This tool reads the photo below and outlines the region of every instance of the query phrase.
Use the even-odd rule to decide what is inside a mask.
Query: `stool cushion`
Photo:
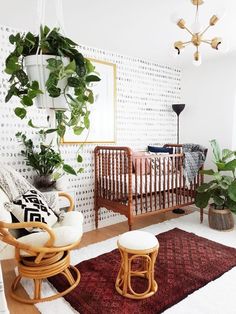
[[[119,236],[118,241],[119,245],[120,245],[125,248],[133,250],[145,250],[153,248],[153,247],[158,246],[159,248],[159,243],[156,237],[152,234],[148,232],[135,230],[136,231],[130,231],[123,234]]]

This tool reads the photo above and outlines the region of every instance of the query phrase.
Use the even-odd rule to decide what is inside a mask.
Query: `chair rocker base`
[[[40,263],[36,264],[31,258],[23,258],[18,264],[18,269],[19,275],[15,279],[11,287],[11,297],[20,302],[28,304],[32,304],[40,302],[49,301],[56,299],[65,295],[71,291],[79,284],[80,280],[80,274],[79,270],[75,267],[70,265],[69,252],[64,252],[63,257],[60,251],[54,255],[47,258],[42,259]],[[50,277],[54,276],[59,274],[64,275],[70,285],[67,289],[63,291],[47,297],[41,297],[41,289],[42,281]],[[16,291],[19,283],[22,278],[32,279],[34,283],[34,293],[33,298],[24,298],[18,295]],[[73,270],[74,276],[72,275],[71,270]]]

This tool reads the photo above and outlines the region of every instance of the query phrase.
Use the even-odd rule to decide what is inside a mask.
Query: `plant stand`
[[[208,219],[209,224],[210,228],[217,230],[222,231],[232,230],[234,227],[234,220],[231,211],[228,209],[223,209],[221,210],[213,208],[215,207],[209,206]]]

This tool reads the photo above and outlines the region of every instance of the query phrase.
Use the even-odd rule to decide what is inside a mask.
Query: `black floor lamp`
[[[185,106],[185,104],[173,104],[172,107],[173,111],[177,114],[177,144],[179,144],[179,117],[180,113],[184,110]],[[180,208],[177,208],[173,210],[173,213],[178,214],[184,214],[185,212],[184,210]]]
[[[184,110],[185,106],[185,104],[173,104],[172,107],[173,111],[177,114],[177,144],[179,144],[179,117],[180,113]]]

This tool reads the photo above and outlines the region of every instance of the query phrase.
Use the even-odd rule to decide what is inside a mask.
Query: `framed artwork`
[[[73,133],[73,130],[68,130],[64,136],[63,143],[75,144],[76,143],[115,143],[116,139],[116,127],[115,123],[116,107],[116,65],[108,62],[90,59],[95,67],[95,71],[98,72],[101,79],[102,80],[93,84],[92,88],[94,95],[94,103],[90,107],[90,130],[84,130],[82,134],[78,136]]]

